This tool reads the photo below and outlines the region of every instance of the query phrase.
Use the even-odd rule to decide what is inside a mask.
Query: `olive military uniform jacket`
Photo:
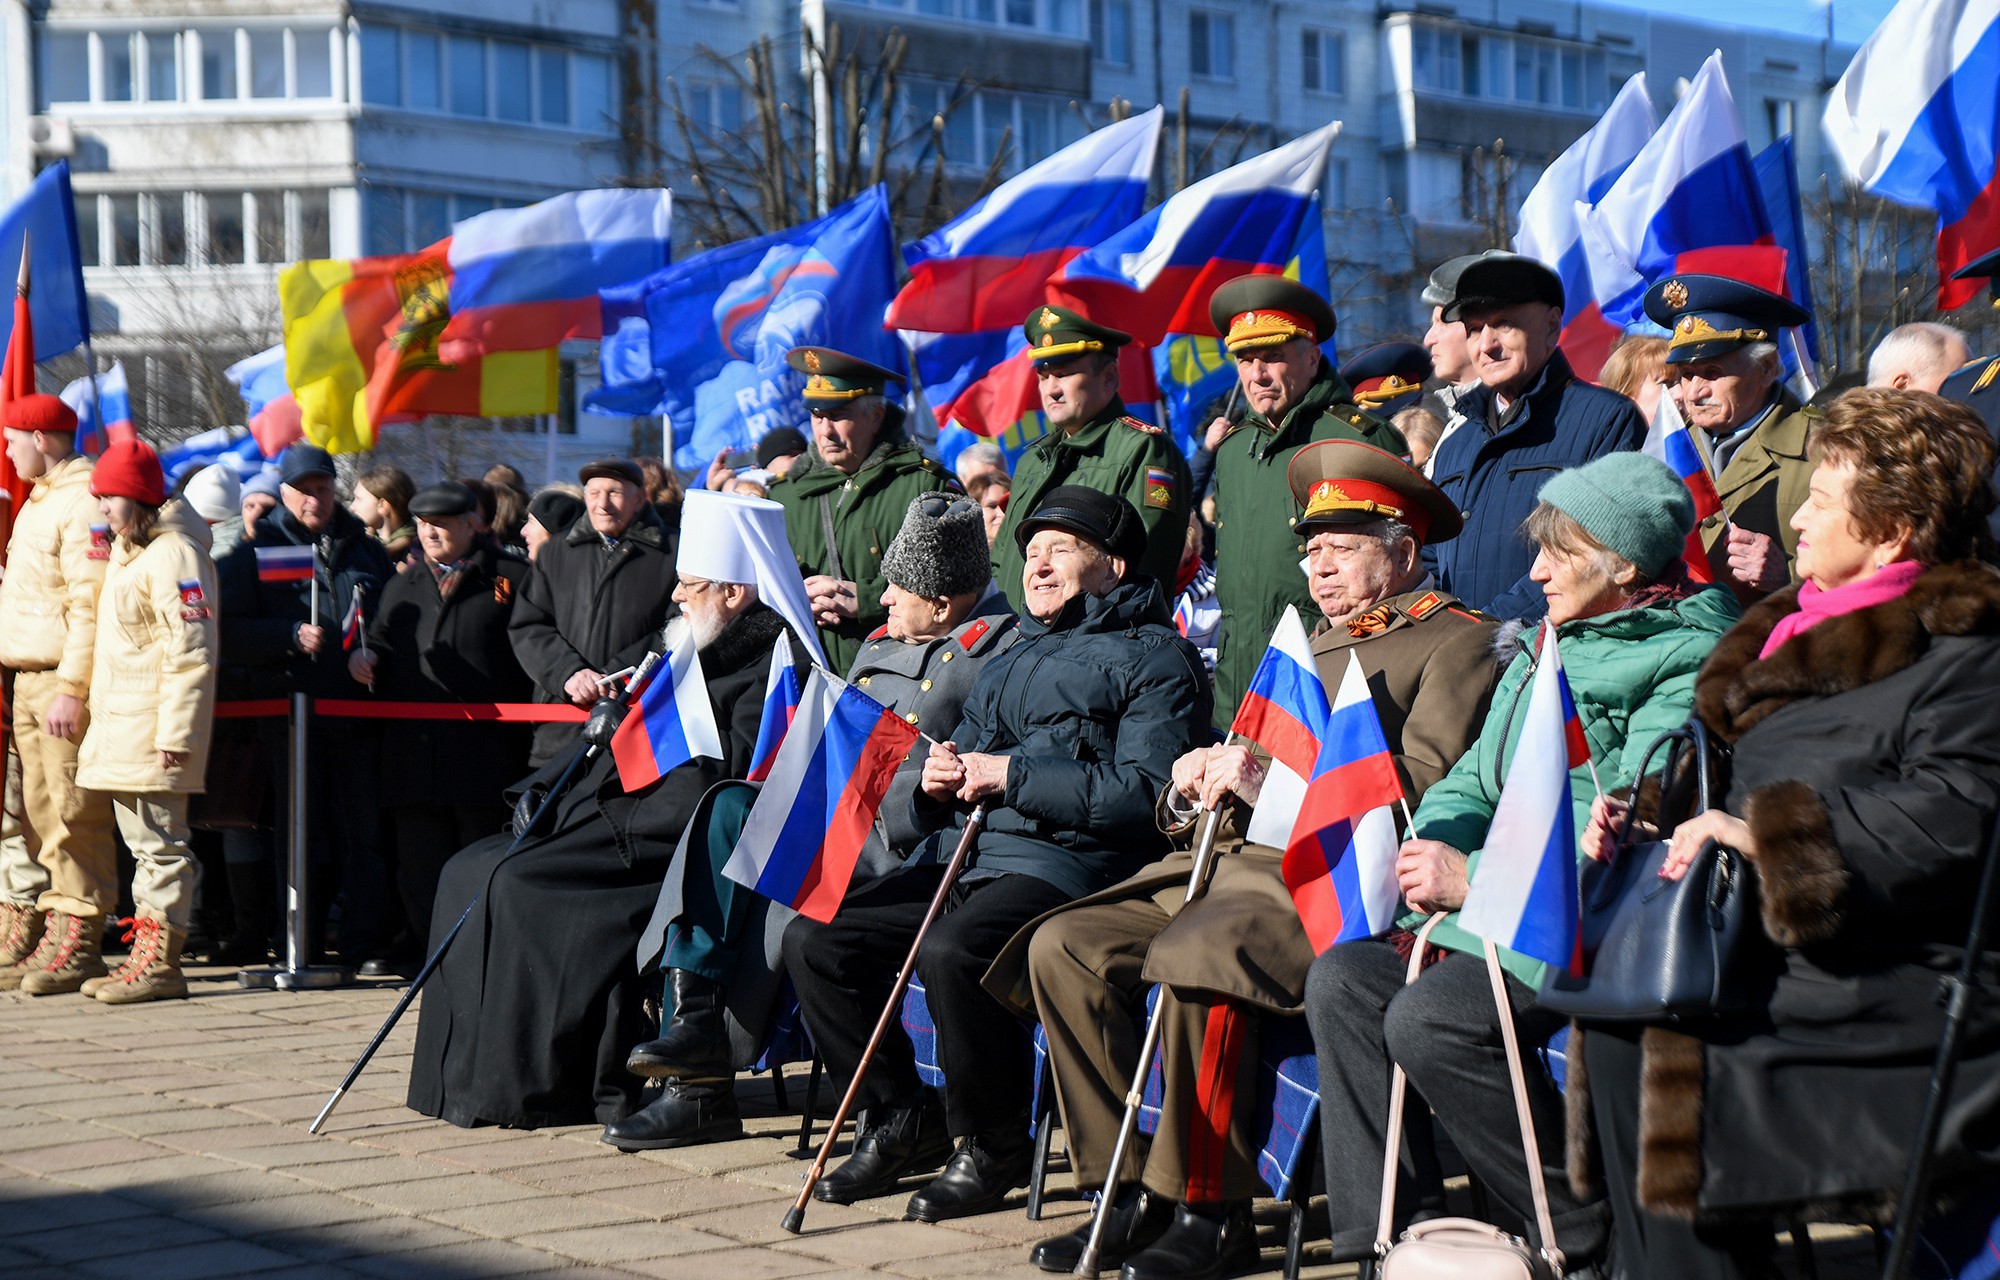
[[[1296,605],[1308,619],[1317,612],[1305,577],[1297,566],[1304,555],[1304,539],[1298,536],[1288,469],[1293,456],[1307,443],[1338,439],[1359,440],[1400,456],[1408,451],[1400,432],[1355,405],[1350,388],[1325,365],[1297,403],[1274,424],[1253,411],[1218,444],[1214,471],[1218,517],[1216,537],[1216,577],[1222,617],[1216,669],[1216,725],[1226,729],[1286,605]]]
[[[1226,811],[1210,890],[1191,907],[1182,904],[1193,861],[1188,852],[1177,852],[1123,882],[1061,909],[1149,897],[1175,917],[1152,942],[1142,974],[1148,982],[1205,991],[1272,1012],[1297,1011],[1314,953],[1281,875],[1282,850],[1243,839],[1251,809],[1239,803]],[[1390,598],[1349,623],[1326,624],[1310,645],[1322,685],[1336,690],[1352,656],[1360,661],[1412,807],[1476,740],[1502,669],[1491,651],[1496,625],[1471,613],[1446,593],[1423,588]],[[984,984],[998,997],[1033,1016],[1027,981],[1028,941],[1040,918],[1017,932],[991,968]],[[1174,815],[1167,786],[1155,810],[1161,829],[1183,842],[1195,830],[1195,820]]]
[[[1791,582],[1797,584],[1798,531],[1791,526],[1791,517],[1807,499],[1813,465],[1806,457],[1807,438],[1818,414],[1802,408],[1789,394],[1782,394],[1764,412],[1762,421],[1730,458],[1717,477],[1717,491],[1730,524],[1771,537],[1782,545]],[[1714,582],[1730,583],[1725,519],[1720,513],[1700,522],[1703,544],[1708,550]]]
[[[1169,597],[1182,556],[1190,511],[1192,483],[1186,460],[1172,438],[1158,428],[1126,415],[1123,403],[1115,398],[1102,414],[1070,436],[1054,429],[1021,458],[1014,475],[1007,515],[992,549],[993,579],[1018,612],[1021,608],[1025,560],[1015,531],[1051,490],[1063,485],[1080,485],[1125,498],[1139,514],[1147,535],[1145,553],[1128,574],[1128,581],[1143,573],[1159,582]]]
[[[828,575],[856,583],[857,613],[854,619],[832,627],[819,626],[820,641],[831,671],[845,671],[851,666],[865,639],[885,622],[886,610],[880,601],[887,584],[881,569],[882,554],[901,529],[910,501],[926,492],[957,489],[956,482],[910,443],[886,429],[857,472],[851,477],[822,461],[814,445],[788,475],[773,482],[769,495],[785,507],[786,532],[803,576]],[[830,520],[833,533],[833,554],[828,553],[826,529]]]

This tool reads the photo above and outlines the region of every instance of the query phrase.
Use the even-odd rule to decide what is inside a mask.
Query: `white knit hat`
[[[206,521],[216,523],[240,514],[241,502],[241,488],[239,479],[233,467],[219,463],[202,469],[188,482],[182,497],[192,509]]]
[[[686,577],[756,586],[760,600],[778,612],[823,667],[826,663],[797,561],[786,533],[783,507],[775,501],[703,489],[690,489],[683,501],[677,567]]]

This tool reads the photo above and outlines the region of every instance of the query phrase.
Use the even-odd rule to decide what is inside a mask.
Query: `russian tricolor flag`
[[[1596,205],[1631,164],[1658,127],[1643,71],[1628,79],[1601,119],[1552,163],[1521,206],[1521,224],[1514,241],[1515,251],[1550,265],[1562,280],[1567,305],[1560,345],[1580,376],[1594,379],[1623,330],[1606,321],[1596,302],[1576,205]]]
[[[96,456],[115,440],[136,438],[126,374],[121,361],[114,361],[110,371],[95,376],[96,394],[93,399],[90,377],[74,380],[60,391],[60,398],[76,413],[78,421],[74,444],[77,452]]]
[[[723,872],[764,896],[819,922],[831,921],[840,904],[894,773],[920,736],[917,729],[858,689],[815,668],[808,677],[797,716],[781,745],[771,773],[750,812]]]
[[[678,618],[668,627],[666,659],[654,665],[652,676],[612,737],[610,745],[624,791],[631,794],[699,755],[720,760],[725,757],[697,650],[687,624]]]
[[[1050,292],[1096,320],[1131,333],[1138,344],[1153,346],[1170,333],[1214,334],[1207,306],[1214,289],[1232,278],[1258,272],[1281,273],[1291,258],[1304,220],[1317,208],[1313,199],[1321,186],[1329,149],[1341,129],[1337,121],[1314,132],[1188,186],[1130,226],[1070,262],[1049,282]]]
[[[1643,296],[1649,284],[1675,271],[1705,271],[1760,283],[1773,269],[1782,280],[1783,256],[1773,248],[1773,235],[1745,136],[1717,51],[1708,58],[1666,121],[1596,203],[1573,205],[1586,252],[1594,297],[1606,320],[1622,328],[1644,323]],[[1736,255],[1746,259],[1742,266],[1730,265]]]
[[[1901,0],[1857,53],[1830,96],[1824,119],[1825,134],[1850,176],[1870,193],[1938,213],[1939,309],[1957,308],[1978,294],[1979,280],[1952,281],[1952,273],[2000,244],[2000,48],[2000,0]]]
[[[1583,972],[1572,771],[1590,766],[1589,749],[1563,671],[1554,627],[1544,624],[1534,682],[1503,786],[1458,922],[1464,929],[1482,938],[1580,977]]]
[[[1699,524],[1723,509],[1706,453],[1681,416],[1672,396],[1662,394],[1641,451],[1663,462],[1681,478],[1688,489],[1694,506],[1696,526],[1689,534],[1684,553],[1689,576],[1700,583],[1711,583],[1713,579]]]
[[[306,582],[312,580],[316,567],[316,549],[310,545],[279,544],[253,547],[259,583]]]
[[[774,645],[757,740],[751,756],[752,764],[746,776],[746,781],[761,783],[768,779],[781,744],[800,706],[802,691],[788,636],[781,636]]]

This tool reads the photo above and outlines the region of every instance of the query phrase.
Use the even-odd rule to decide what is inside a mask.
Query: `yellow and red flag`
[[[447,240],[416,253],[349,260],[312,260],[291,265],[279,275],[285,341],[287,379],[300,408],[305,437],[334,454],[372,449],[379,426],[436,414],[503,416],[551,413],[557,407],[557,349],[489,353],[447,362],[439,356],[438,339],[449,320],[450,267]]]

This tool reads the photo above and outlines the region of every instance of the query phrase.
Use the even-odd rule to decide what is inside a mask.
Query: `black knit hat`
[[[1048,492],[1032,514],[1020,522],[1015,533],[1023,552],[1034,533],[1044,528],[1059,528],[1086,538],[1110,553],[1134,564],[1145,548],[1145,530],[1137,513],[1125,498],[1078,485],[1062,485]]]
[[[881,564],[884,576],[898,587],[929,599],[981,592],[990,581],[990,550],[979,505],[955,493],[934,492],[919,496],[909,504],[901,529],[884,553]]]
[[[585,503],[571,494],[554,488],[544,490],[533,497],[528,506],[529,515],[551,534],[559,536],[568,531],[585,512]]]

